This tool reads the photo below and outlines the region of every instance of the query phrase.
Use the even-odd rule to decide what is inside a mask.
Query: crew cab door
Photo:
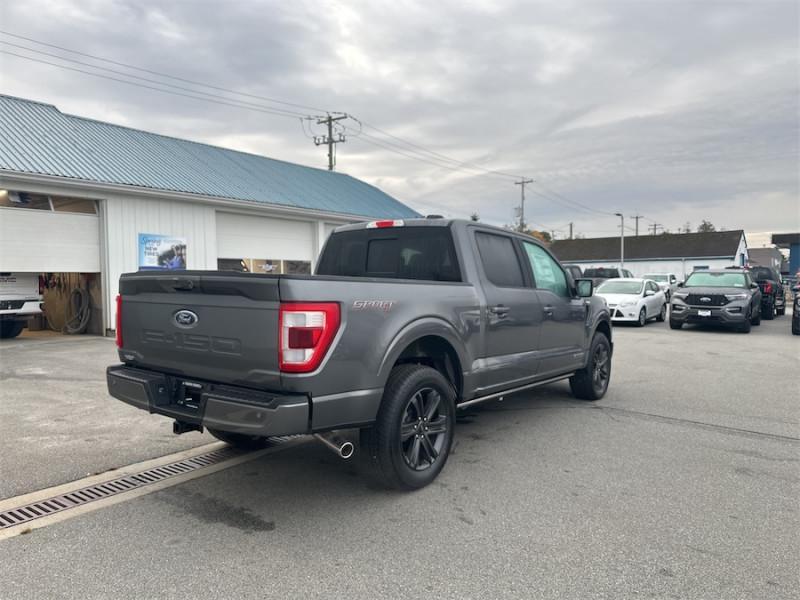
[[[540,305],[542,323],[538,346],[540,361],[538,372],[539,376],[556,375],[582,367],[585,360],[587,307],[585,299],[573,297],[566,275],[560,264],[541,246],[528,242],[521,242],[533,277],[533,282]]]
[[[474,232],[476,255],[486,305],[481,308],[484,331],[484,353],[480,360],[479,393],[489,393],[493,391],[522,385],[534,379],[538,369],[538,352],[542,312],[538,296],[531,286],[522,262],[523,258],[513,238],[499,233],[478,230]]]

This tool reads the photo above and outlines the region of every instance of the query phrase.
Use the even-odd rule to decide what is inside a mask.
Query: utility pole
[[[629,217],[635,220],[635,236],[638,237],[639,233],[639,220],[644,216],[636,214],[638,215],[636,215]]]
[[[531,183],[535,180],[529,179],[522,179],[519,181],[514,183],[521,186],[521,193],[520,216],[520,220],[518,230],[521,232],[525,230],[524,212],[525,194],[525,185]]]
[[[573,222],[570,222],[569,225],[569,239],[572,240],[573,238]]]
[[[624,218],[623,214],[619,213],[615,213],[615,216],[619,216],[621,220],[621,223],[620,227],[621,231],[620,236],[620,269],[624,269]]]
[[[317,124],[326,124],[328,132],[327,136],[314,136],[314,142],[317,146],[325,144],[328,146],[328,170],[333,172],[336,163],[334,145],[346,141],[344,134],[338,133],[334,138],[333,129],[334,122],[346,119],[349,116],[345,114],[337,117],[333,117],[329,114],[325,117],[317,117]]]
[[[657,235],[657,230],[658,228],[662,228],[663,230],[663,226],[662,225],[657,223],[653,223],[650,227],[652,228],[652,234],[653,236]]]

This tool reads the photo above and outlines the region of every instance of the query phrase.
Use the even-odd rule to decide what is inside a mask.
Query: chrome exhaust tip
[[[334,433],[324,433],[322,434],[312,434],[316,439],[342,459],[348,459],[353,456],[355,449],[354,444],[350,441],[339,436]]]

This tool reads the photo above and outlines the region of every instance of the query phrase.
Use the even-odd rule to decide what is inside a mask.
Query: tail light
[[[773,290],[772,289],[772,284],[769,282],[765,282],[764,285],[763,292],[767,294],[771,294]]]
[[[365,227],[369,229],[376,228],[383,228],[400,227],[404,226],[404,220],[379,220],[377,221],[369,222]]]
[[[115,331],[116,337],[116,344],[118,348],[123,348],[122,319],[122,296],[117,294],[116,299],[116,327]]]
[[[322,362],[338,330],[340,322],[340,311],[338,303],[327,302],[323,303],[281,303],[279,314],[279,366],[281,371],[301,373],[314,371]]]

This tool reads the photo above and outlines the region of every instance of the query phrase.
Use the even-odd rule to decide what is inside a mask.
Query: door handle
[[[543,311],[545,316],[553,316],[554,312],[554,310],[552,306],[547,305],[543,307]]]
[[[496,305],[488,308],[488,312],[502,318],[506,316],[510,309],[510,308],[504,305]]]

